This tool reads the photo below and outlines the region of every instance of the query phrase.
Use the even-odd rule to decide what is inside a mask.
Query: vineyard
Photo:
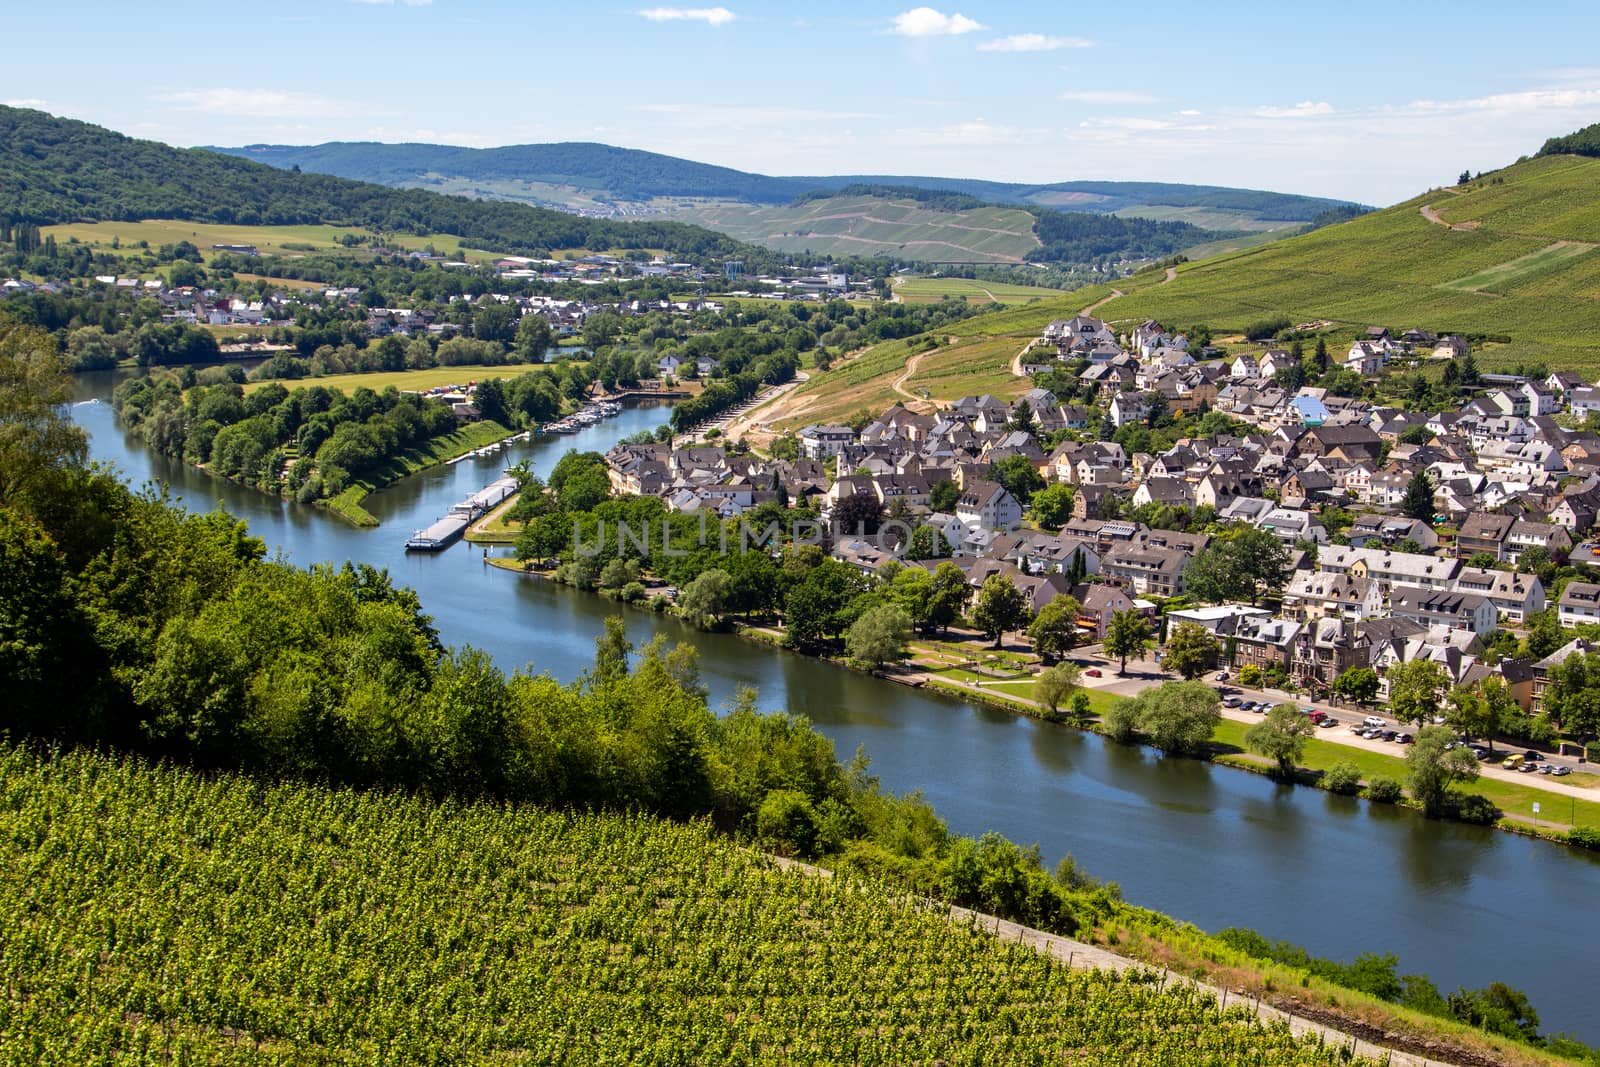
[[[863,883],[787,872],[696,825],[676,825],[633,816],[588,816],[249,781],[85,754],[43,760],[16,748],[0,751],[0,885],[1,1061],[8,1063],[388,1063],[393,1062],[726,1063],[730,1062],[979,1063],[1063,1062],[1317,1064],[1347,1060],[1182,987],[1161,990],[1153,977],[1068,970],[1048,958],[890,899]]]

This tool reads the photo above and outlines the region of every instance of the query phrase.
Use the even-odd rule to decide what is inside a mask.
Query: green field
[[[1101,308],[1103,317],[1124,322],[1152,317],[1168,323],[1205,323],[1221,333],[1271,315],[1286,314],[1296,321],[1326,319],[1352,327],[1374,325],[1510,337],[1510,343],[1480,347],[1479,367],[1494,369],[1534,358],[1553,367],[1600,374],[1600,257],[1580,245],[1553,246],[1558,242],[1600,241],[1600,160],[1566,156],[1534,158],[1478,180],[1458,192],[1436,191],[1388,209],[1285,241],[1181,267],[1175,284],[1128,295]],[[1420,209],[1429,205],[1450,225],[1475,224],[1473,229],[1456,229],[1427,220]]]
[[[347,392],[363,386],[378,393],[391,386],[403,391],[420,392],[446,385],[461,385],[491,378],[500,379],[512,378],[536,369],[539,364],[518,364],[491,366],[463,364],[417,370],[342,374],[317,377],[250,382],[243,387],[247,394],[270,384],[279,384],[291,390],[302,387],[318,386]]]
[[[1058,289],[956,278],[919,277],[899,279],[894,286],[894,295],[909,303],[935,303],[949,297],[961,297],[974,304],[997,302],[1010,304],[1026,302],[1035,299],[1050,299],[1062,297],[1062,291]]]
[[[638,816],[595,816],[254,781],[78,752],[43,761],[15,747],[0,751],[0,906],[6,914],[0,957],[8,995],[0,999],[0,1060],[9,1063],[630,1063],[1175,1063],[1332,1064],[1349,1062],[1338,1048],[1254,1022],[1244,997],[1228,1010],[1181,982],[1160,988],[1153,975],[1079,971],[856,881],[790,872],[713,834],[705,823],[676,825]]]
[[[1034,217],[1022,208],[985,207],[956,212],[932,210],[914,201],[868,196],[835,196],[786,206],[760,206],[734,202],[702,205],[673,213],[675,219],[705,226],[743,241],[786,252],[858,256],[885,255],[918,260],[1018,263],[1041,244],[1033,233]]]
[[[71,223],[44,227],[42,233],[55,236],[62,245],[72,240],[96,246],[99,251],[129,256],[143,254],[138,242],[147,241],[152,251],[160,246],[186,240],[196,245],[205,261],[211,260],[213,244],[253,244],[263,255],[300,256],[322,251],[361,252],[338,243],[340,237],[351,234],[366,237],[370,230],[322,225],[276,226],[251,226],[203,223],[178,220],[148,220],[136,222]],[[440,254],[484,262],[493,261],[495,254],[472,249],[461,250],[459,237],[440,234],[423,237],[406,234],[385,235],[387,245],[420,250],[431,244]],[[121,246],[117,250],[111,247],[114,240]]]

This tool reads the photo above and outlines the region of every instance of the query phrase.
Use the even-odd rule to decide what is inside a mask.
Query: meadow
[[[1224,1011],[1210,996],[1150,972],[1081,971],[853,879],[808,877],[716,836],[705,823],[673,824],[635,815],[596,816],[265,782],[79,752],[43,759],[11,746],[0,751],[0,903],[8,936],[1,940],[0,1063],[370,1063],[417,1062],[990,1064],[1084,1062],[1290,1065],[1350,1063],[1342,1049],[1253,1020],[1247,999]]]
[[[1062,291],[1058,289],[957,278],[935,277],[919,277],[899,279],[894,286],[895,295],[908,303],[936,303],[948,297],[961,297],[974,304],[999,303],[1014,304],[1036,299],[1054,299],[1062,297]]]
[[[515,364],[490,366],[465,364],[414,370],[340,374],[317,377],[247,382],[244,387],[246,395],[269,384],[279,384],[292,391],[297,388],[317,386],[348,392],[356,388],[364,387],[380,392],[391,386],[403,391],[421,392],[441,386],[462,385],[488,379],[509,379],[537,369],[538,364]]]
[[[75,240],[93,246],[99,251],[119,254],[125,257],[141,255],[140,241],[147,242],[152,251],[165,244],[189,241],[196,246],[207,263],[217,254],[211,249],[214,244],[254,245],[262,255],[294,256],[329,251],[359,254],[362,248],[349,249],[338,240],[350,234],[366,239],[371,232],[360,228],[325,225],[253,226],[156,219],[134,222],[69,223],[44,227],[41,233],[54,236],[61,245]],[[458,237],[441,233],[424,237],[408,234],[385,235],[388,245],[419,251],[431,245],[442,255],[490,263],[497,255],[473,249],[463,250]]]

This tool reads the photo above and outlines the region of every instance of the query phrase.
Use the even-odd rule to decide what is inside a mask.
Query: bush
[[[1133,740],[1138,730],[1138,710],[1132,699],[1115,703],[1102,717],[1102,722],[1105,732],[1114,740],[1125,743]]]
[[[1498,821],[1503,813],[1490,799],[1479,794],[1464,794],[1457,797],[1454,807],[1455,817],[1461,821],[1479,825],[1491,825]]]
[[[1575,827],[1567,834],[1566,839],[1568,843],[1578,847],[1594,851],[1600,851],[1600,829],[1589,827]]]
[[[1254,664],[1248,664],[1239,669],[1239,683],[1244,686],[1255,687],[1260,685],[1262,678],[1262,673],[1260,667]]]
[[[644,598],[646,594],[645,586],[641,582],[631,581],[622,586],[617,595],[625,603],[634,603]]]
[[[816,814],[807,795],[793,790],[773,790],[764,799],[757,813],[756,819],[758,836],[771,846],[788,855],[804,857],[813,855],[817,836]]]
[[[1358,766],[1350,762],[1341,762],[1328,770],[1323,776],[1322,783],[1327,789],[1335,793],[1349,796],[1357,794],[1360,789],[1361,772]]]
[[[1398,802],[1403,796],[1402,786],[1396,779],[1379,775],[1369,781],[1366,794],[1369,800],[1379,803],[1385,803],[1392,804]]]

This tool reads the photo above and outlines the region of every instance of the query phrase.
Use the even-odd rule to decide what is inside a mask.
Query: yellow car
[[[1503,760],[1501,765],[1505,768],[1510,769],[1516,769],[1524,762],[1524,756],[1520,755],[1512,755],[1507,757]]]

